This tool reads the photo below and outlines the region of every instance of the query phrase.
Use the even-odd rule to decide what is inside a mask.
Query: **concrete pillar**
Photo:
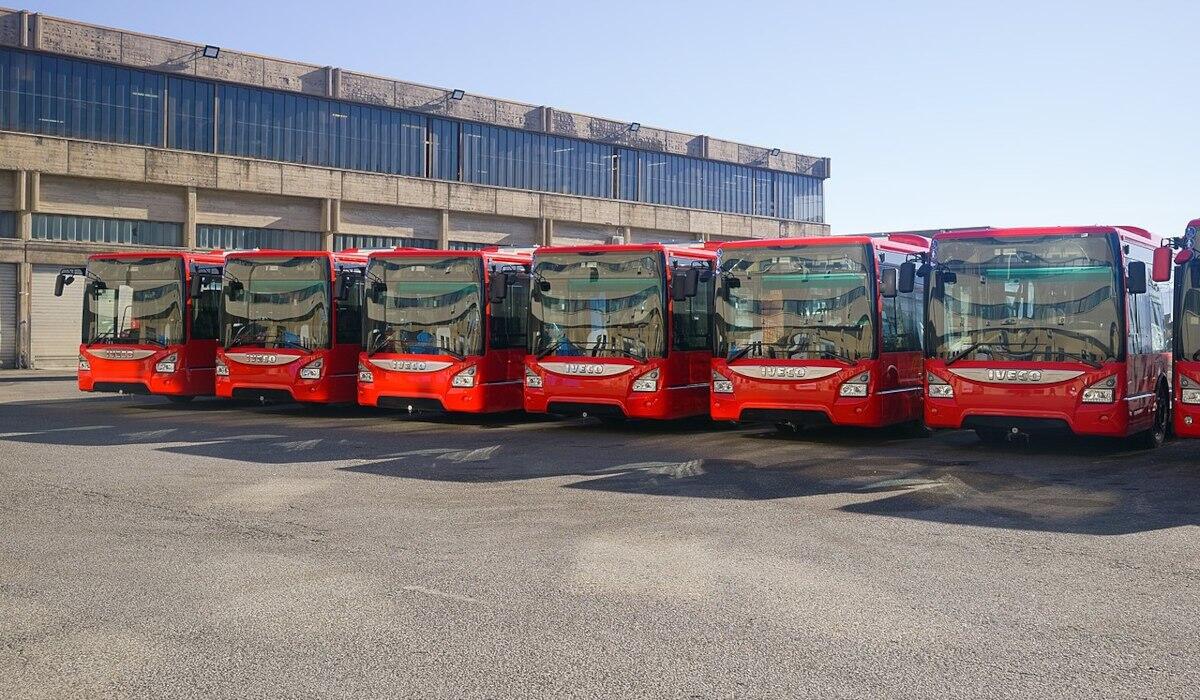
[[[40,15],[37,13],[30,13],[28,19],[29,23],[27,33],[27,47],[34,49],[40,49],[42,44],[41,39],[41,28]]]
[[[621,235],[623,239],[626,244],[631,244],[633,241],[632,231],[632,227],[624,226],[625,227],[620,227]]]
[[[338,98],[341,92],[341,68],[326,67],[327,77],[327,91],[329,97]]]
[[[322,226],[322,249],[329,251],[334,250],[335,236],[340,230],[340,211],[341,199],[326,198],[322,200],[321,220]]]
[[[554,224],[553,219],[544,219],[539,220],[540,235],[541,241],[540,245],[545,246],[553,245],[553,234]]]
[[[450,214],[449,210],[442,209],[440,213],[440,223],[438,243],[438,247],[443,250],[449,248],[450,232]]]
[[[31,346],[31,294],[33,265],[26,260],[18,265],[17,334],[17,368],[27,369],[32,367]]]
[[[185,202],[185,218],[183,230],[183,244],[186,249],[195,249],[197,245],[197,192],[195,187],[187,187],[184,194]]]
[[[25,48],[29,48],[30,40],[30,12],[23,10],[19,12],[19,19],[18,23],[19,31],[18,46]]]

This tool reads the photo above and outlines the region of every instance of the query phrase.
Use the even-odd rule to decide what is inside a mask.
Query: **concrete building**
[[[51,294],[58,267],[81,264],[87,254],[123,248],[315,248],[564,244],[613,240],[710,240],[826,234],[822,183],[829,175],[829,159],[737,143],[352,72],[75,22],[24,11],[0,9],[0,366],[73,366],[79,338],[81,284],[60,300]]]

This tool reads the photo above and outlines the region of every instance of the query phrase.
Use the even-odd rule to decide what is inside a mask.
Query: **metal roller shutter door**
[[[16,366],[16,336],[18,307],[17,300],[17,283],[18,265],[11,263],[0,263],[0,368],[10,369]]]
[[[77,363],[78,351],[81,336],[83,291],[85,287],[84,280],[78,278],[73,285],[65,287],[62,297],[54,297],[55,282],[60,266],[34,265],[31,292],[31,365],[37,369],[74,367]]]

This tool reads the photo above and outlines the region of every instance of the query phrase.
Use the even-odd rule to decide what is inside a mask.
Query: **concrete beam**
[[[185,216],[183,230],[184,246],[190,249],[196,248],[197,244],[197,218],[198,204],[197,191],[195,187],[187,187],[184,191],[184,204]]]

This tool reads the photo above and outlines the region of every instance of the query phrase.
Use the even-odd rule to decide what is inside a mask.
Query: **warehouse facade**
[[[59,300],[51,293],[59,266],[81,264],[89,253],[126,248],[325,248],[412,246],[470,248],[492,245],[542,245],[608,241],[709,240],[826,234],[823,184],[829,173],[829,159],[807,156],[427,86],[74,22],[23,11],[0,9],[0,366],[71,366],[79,340],[80,285]]]

